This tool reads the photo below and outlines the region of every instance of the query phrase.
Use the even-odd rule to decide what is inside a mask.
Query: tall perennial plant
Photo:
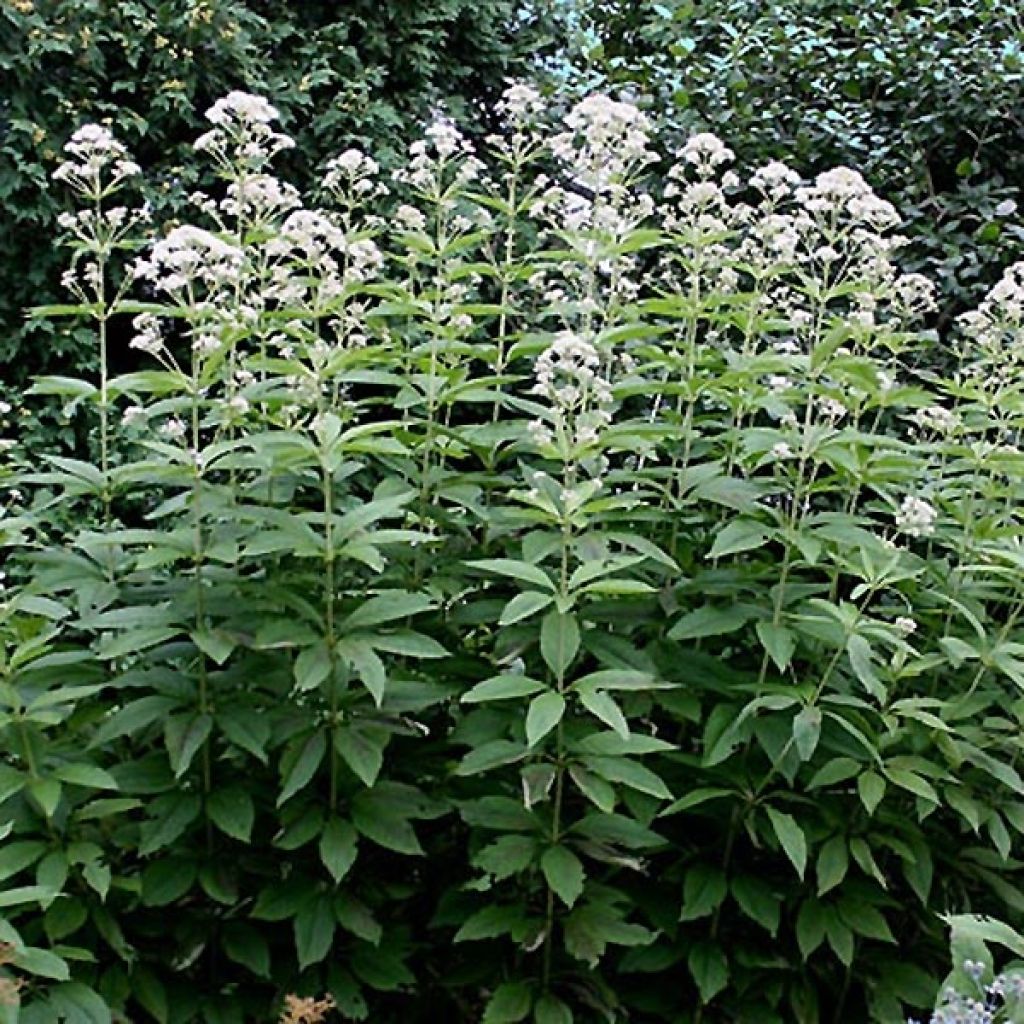
[[[23,1021],[253,1022],[309,1005],[353,1021],[895,1022],[935,1004],[945,911],[1024,913],[1021,885],[1024,556],[1020,520],[1024,266],[1016,264],[960,327],[957,350],[936,360],[930,281],[899,270],[899,216],[852,168],[836,168],[808,181],[780,161],[742,172],[719,137],[699,133],[671,157],[654,151],[648,118],[631,104],[591,95],[559,120],[531,86],[512,85],[500,105],[505,127],[479,154],[451,121],[436,120],[389,181],[369,154],[350,148],[323,167],[318,196],[306,198],[274,174],[274,159],[290,146],[267,99],[234,92],[214,105],[195,150],[210,172],[188,222],[155,226],[132,198],[138,167],[105,128],[81,128],[58,176],[79,203],[64,219],[73,305],[36,311],[94,326],[102,369],[95,379],[40,379],[102,438],[98,465],[56,456],[27,467],[8,444],[2,517],[8,586],[0,596],[0,735],[2,1018]],[[131,318],[140,370],[110,372],[107,325]]]

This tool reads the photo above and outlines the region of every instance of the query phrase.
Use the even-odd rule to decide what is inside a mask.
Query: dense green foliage
[[[1024,265],[1013,266],[947,345],[921,324],[934,311],[930,282],[898,270],[897,214],[850,169],[803,180],[780,163],[734,173],[730,150],[710,134],[691,138],[674,162],[650,151],[651,126],[635,107],[594,96],[552,129],[536,92],[513,88],[485,165],[450,123],[433,124],[387,192],[372,160],[350,149],[328,165],[308,206],[270,170],[294,155],[267,102],[237,93],[215,106],[193,162],[203,187],[184,225],[152,225],[136,202],[138,167],[96,126],[75,135],[59,177],[80,205],[64,218],[75,304],[38,311],[93,337],[95,374],[41,378],[35,391],[60,397],[97,435],[95,462],[52,455],[21,471],[9,445],[2,540],[11,552],[0,615],[0,907],[13,961],[0,978],[25,977],[19,1024],[110,1020],[110,1009],[170,1023],[269,1021],[286,993],[332,994],[344,1019],[389,1022],[890,1022],[932,1006],[946,961],[942,912],[1021,914],[1023,654],[1021,521]],[[141,369],[120,374],[117,325],[130,318]]]
[[[995,211],[1007,200],[1024,204],[1024,23],[1018,6],[997,0],[735,0],[633,3],[628,0],[599,0],[577,5],[589,38],[586,89],[607,81],[649,97],[669,140],[707,127],[727,140],[742,160],[752,165],[774,158],[789,160],[809,172],[843,164],[857,168],[883,196],[898,205],[913,243],[906,265],[928,266],[944,297],[940,323],[946,324],[1024,250],[1021,217]]]
[[[83,335],[25,328],[23,310],[30,305],[59,300],[60,257],[51,244],[61,203],[48,184],[64,141],[79,124],[91,120],[112,125],[151,170],[147,197],[162,216],[173,216],[194,182],[188,147],[199,126],[195,114],[231,88],[251,88],[273,94],[300,149],[289,171],[299,185],[309,187],[326,157],[352,144],[368,145],[385,163],[416,124],[440,104],[470,124],[483,122],[507,75],[521,74],[528,63],[553,47],[555,20],[543,3],[529,5],[509,0],[347,0],[343,4],[313,0],[131,0],[13,0],[0,8],[0,208],[4,227],[0,234],[0,399],[15,396],[33,373],[84,371],[93,355]],[[71,449],[83,448],[56,407],[43,405],[26,412],[19,429],[48,444],[56,435]]]

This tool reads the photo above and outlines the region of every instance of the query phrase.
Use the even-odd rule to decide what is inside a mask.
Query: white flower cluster
[[[241,250],[208,231],[191,225],[183,225],[173,229],[166,237],[155,242],[148,259],[143,258],[136,261],[133,267],[133,274],[136,279],[148,281],[157,289],[170,293],[178,293],[202,284],[212,291],[234,283],[242,269],[244,258]]]
[[[613,399],[609,382],[599,374],[601,356],[591,341],[571,331],[562,331],[555,335],[551,343],[535,361],[533,393],[543,396],[550,402],[554,431],[542,423],[533,421],[529,429],[535,442],[544,445],[560,440],[573,449],[594,444],[611,419],[608,407]]]
[[[963,332],[976,343],[988,357],[1003,363],[1007,361],[1016,362],[1024,359],[1024,260],[1007,267],[999,281],[989,292],[976,310],[963,314],[958,321]]]
[[[126,179],[140,173],[140,168],[129,156],[128,152],[108,128],[95,124],[86,124],[75,131],[64,147],[64,151],[71,158],[61,163],[53,174],[54,179],[65,183],[84,197],[97,200],[117,189]]]
[[[895,523],[899,531],[915,538],[929,537],[934,534],[935,526],[938,516],[938,512],[934,506],[920,497],[908,495],[904,499],[895,516]]]
[[[875,195],[871,188],[860,173],[847,167],[838,167],[818,175],[812,185],[798,188],[796,192],[797,200],[810,212],[816,214],[829,214],[844,213],[876,230],[883,230],[894,226],[899,223],[900,218],[891,204]]]
[[[632,103],[613,100],[601,93],[587,97],[575,105],[565,118],[567,130],[551,138],[549,144],[552,153],[568,168],[579,184],[597,195],[611,188],[621,187],[632,174],[656,158],[656,154],[649,148],[651,124],[648,118]]]
[[[530,121],[538,117],[544,111],[544,101],[542,95],[535,87],[524,82],[510,81],[496,105],[496,112],[504,119],[514,122]]]
[[[451,185],[462,186],[478,179],[485,166],[474,156],[472,145],[449,119],[439,116],[424,131],[425,138],[417,140],[409,147],[410,160],[405,168],[401,168],[394,172],[394,179],[436,199],[440,199]]]
[[[375,180],[380,170],[378,163],[373,158],[353,146],[327,162],[323,179],[323,187],[333,193],[345,206],[350,208],[361,202],[365,202],[388,194],[388,189],[381,183]]]
[[[939,405],[932,405],[915,411],[913,419],[918,428],[923,431],[928,431],[936,434],[945,435],[953,433],[959,425],[959,419],[955,413]]]
[[[215,127],[195,140],[194,147],[197,151],[209,153],[225,172],[236,172],[239,166],[254,170],[262,169],[278,152],[294,147],[294,139],[271,128],[272,123],[279,120],[279,111],[263,97],[236,90],[216,102],[206,113],[206,118]]]

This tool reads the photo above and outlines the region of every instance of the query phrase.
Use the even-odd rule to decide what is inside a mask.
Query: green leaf
[[[128,703],[104,721],[100,726],[92,740],[90,747],[102,746],[119,737],[136,733],[157,721],[164,720],[171,712],[179,707],[179,701],[174,698],[157,695],[151,695]]]
[[[494,938],[507,934],[517,929],[523,923],[524,909],[518,905],[501,905],[491,904],[471,914],[461,926],[454,937],[453,942],[476,941]]]
[[[294,666],[294,674],[297,692],[305,692],[315,689],[327,680],[331,672],[331,658],[326,642],[319,641],[314,644],[301,650],[296,659]]]
[[[586,709],[624,738],[629,738],[629,729],[627,721],[617,703],[606,693],[599,690],[581,687],[577,689],[580,701]]]
[[[549,993],[541,996],[534,1007],[534,1024],[573,1024],[574,1018],[572,1011],[566,1004],[557,997]]]
[[[717,944],[709,942],[700,942],[693,946],[688,957],[688,967],[698,987],[702,1004],[709,1004],[728,984],[729,973],[728,963],[724,954]]]
[[[333,741],[335,750],[363,783],[369,787],[374,785],[383,765],[383,744],[388,736],[381,731],[353,726],[339,726],[334,730]]]
[[[505,626],[513,624],[531,616],[550,605],[553,600],[553,595],[534,592],[527,592],[514,597],[504,608],[499,618],[499,625]]]
[[[349,822],[333,816],[326,822],[322,831],[319,846],[319,857],[336,884],[342,880],[355,862],[358,850],[358,836],[356,830]]]
[[[66,981],[69,977],[69,967],[65,960],[56,954],[48,950],[36,947],[24,947],[16,950],[11,961],[12,965],[20,970],[35,976],[57,981]]]
[[[65,783],[92,789],[108,789],[115,790],[119,789],[117,781],[105,770],[95,765],[85,762],[78,762],[59,766],[54,771],[54,776]]]
[[[679,917],[680,921],[691,921],[710,915],[722,904],[727,892],[727,883],[725,875],[721,868],[716,865],[698,863],[688,870],[684,881],[682,909]]]
[[[367,789],[356,794],[352,799],[351,808],[352,821],[359,833],[377,844],[393,851],[410,855],[423,855],[423,850],[403,808],[377,789]]]
[[[566,672],[574,660],[580,647],[580,635],[575,616],[570,613],[552,611],[545,616],[542,622],[540,644],[542,657],[557,680],[564,680]]]
[[[225,952],[229,959],[245,967],[260,978],[267,978],[270,974],[270,956],[268,943],[261,931],[244,922],[236,921],[228,921],[223,924],[222,941]]]
[[[481,1024],[516,1024],[528,1016],[532,1003],[532,992],[530,986],[523,982],[505,982],[498,986],[489,1000]]]
[[[862,802],[869,815],[872,815],[885,794],[886,788],[886,781],[874,771],[868,770],[859,776],[857,782],[858,792]]]
[[[322,896],[301,909],[294,919],[294,932],[296,952],[300,970],[323,960],[330,950],[336,925],[332,904],[328,898]]]
[[[484,744],[466,754],[456,769],[456,774],[460,776],[469,776],[482,773],[497,767],[516,762],[527,756],[529,749],[521,743],[505,740],[496,740]]]
[[[834,836],[823,845],[819,852],[816,864],[816,870],[818,882],[818,896],[823,895],[841,883],[845,877],[848,869],[849,859],[846,841],[843,836]]]
[[[222,629],[192,631],[190,635],[197,647],[219,666],[223,666],[237,645],[236,639]]]
[[[188,793],[176,794],[160,804],[159,812],[141,825],[139,854],[145,857],[170,844],[182,835],[191,823],[199,816],[202,804],[199,795]]]
[[[663,781],[654,772],[642,765],[625,757],[592,757],[588,756],[583,758],[583,763],[597,774],[611,782],[617,782],[657,798],[670,800],[672,795]]]
[[[731,880],[730,886],[731,893],[744,914],[762,926],[773,936],[777,934],[781,917],[781,899],[764,880],[750,875],[741,875]]]
[[[801,761],[808,761],[813,755],[819,741],[822,721],[821,710],[813,706],[809,706],[802,709],[794,718],[792,732],[794,743]]]
[[[36,902],[40,903],[52,899],[55,894],[52,890],[39,885],[17,887],[0,891],[0,908],[19,906]]]
[[[862,636],[855,634],[847,639],[847,651],[852,667],[857,678],[868,692],[879,701],[884,701],[886,697],[886,690],[875,670],[872,658],[872,650],[868,641]]]
[[[505,673],[485,680],[475,685],[460,698],[463,703],[478,703],[495,700],[511,699],[524,696],[528,696],[546,689],[545,684],[525,676],[509,673]]]
[[[564,715],[566,703],[561,695],[553,691],[549,691],[534,698],[531,702],[526,716],[525,727],[527,743],[529,747],[535,746],[553,729],[558,725]]]
[[[193,760],[209,736],[213,725],[213,718],[207,714],[198,714],[191,717],[181,715],[168,718],[165,724],[165,741],[172,769],[176,777],[180,778],[189,768]]]
[[[147,906],[164,906],[176,902],[190,890],[197,876],[197,869],[194,862],[180,857],[172,857],[154,861],[143,870],[141,881],[142,885],[142,903]]]
[[[243,842],[249,843],[255,814],[253,801],[249,792],[240,786],[218,789],[210,795],[207,802],[207,811],[214,824],[226,834]]]
[[[475,867],[494,876],[498,881],[507,878],[526,870],[533,864],[537,849],[537,842],[532,836],[518,835],[504,835],[485,847],[474,857],[473,862]]]
[[[796,933],[801,954],[806,960],[818,948],[825,939],[826,925],[826,919],[824,909],[821,903],[814,899],[808,899],[803,902],[797,917]]]
[[[740,628],[751,618],[752,612],[747,608],[734,605],[720,608],[706,605],[685,615],[673,626],[668,635],[670,639],[678,640],[693,639],[730,633]]]
[[[787,856],[790,860],[801,880],[804,876],[807,858],[807,847],[806,838],[802,829],[793,817],[789,814],[767,806],[765,809],[777,838]]]
[[[770,533],[763,525],[752,520],[738,519],[725,526],[717,535],[708,556],[711,560],[761,547],[768,540]]]
[[[276,802],[279,807],[308,784],[324,759],[327,748],[327,739],[323,730],[317,730],[298,743],[294,743],[282,761],[282,789]]]
[[[401,591],[388,591],[367,600],[339,624],[339,633],[343,634],[417,615],[433,606],[434,602],[429,596]]]
[[[265,717],[252,709],[243,707],[220,713],[215,717],[219,729],[234,745],[252,754],[263,764],[267,764],[266,745],[270,738],[270,725]]]
[[[536,566],[520,560],[507,559],[503,558],[471,561],[465,563],[468,567],[495,574],[509,577],[533,584],[554,593],[555,587],[552,581],[543,570]]]
[[[546,849],[541,859],[541,869],[549,886],[570,909],[582,893],[585,877],[583,865],[577,856],[566,846],[558,845]]]
[[[785,627],[766,620],[759,620],[754,628],[765,650],[769,655],[779,671],[785,673],[790,663],[796,647],[795,638],[791,630]]]
[[[347,892],[338,892],[334,899],[334,913],[339,924],[348,932],[374,945],[379,945],[384,930],[366,905]]]

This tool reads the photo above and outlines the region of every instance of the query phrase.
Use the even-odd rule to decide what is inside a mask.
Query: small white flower
[[[999,203],[994,210],[994,215],[998,217],[1008,217],[1013,215],[1017,209],[1017,203],[1012,199],[1006,199]]]
[[[899,632],[906,636],[913,634],[917,628],[917,624],[914,619],[904,616],[900,616],[895,619],[893,624]]]
[[[159,429],[160,434],[170,440],[178,440],[185,436],[187,429],[185,422],[180,417],[172,417],[162,423]]]
[[[895,517],[897,529],[911,537],[928,537],[934,534],[935,526],[938,516],[938,511],[928,502],[916,496],[908,495],[904,499]]]

